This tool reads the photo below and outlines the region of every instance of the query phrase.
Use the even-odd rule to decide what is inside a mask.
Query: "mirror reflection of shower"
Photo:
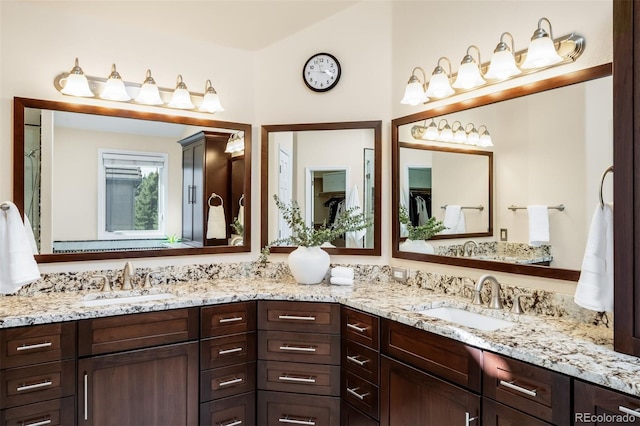
[[[24,198],[25,202],[24,209],[30,223],[39,249],[40,237],[40,213],[41,175],[41,125],[40,114],[33,114],[33,116],[25,114],[24,138],[25,142],[24,162],[25,168],[24,193]]]

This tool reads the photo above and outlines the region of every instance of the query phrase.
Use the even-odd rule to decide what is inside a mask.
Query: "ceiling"
[[[161,24],[163,32],[201,40],[223,46],[252,51],[259,50],[329,17],[355,4],[361,0],[278,0],[226,0],[166,1],[148,0],[126,1],[103,0],[47,1],[48,6],[67,10],[75,14],[81,14],[91,18],[156,31]],[[153,19],[142,19],[147,15]],[[39,3],[43,0],[34,0]]]

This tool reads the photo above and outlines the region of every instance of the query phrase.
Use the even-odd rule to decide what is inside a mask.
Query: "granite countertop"
[[[277,300],[334,302],[460,341],[469,345],[507,356],[613,389],[640,397],[640,358],[624,355],[613,351],[613,329],[578,322],[573,320],[546,316],[517,315],[471,305],[468,299],[436,293],[426,289],[394,283],[379,283],[357,282],[353,286],[311,285],[300,285],[290,280],[247,279],[225,279],[156,286],[150,290],[141,290],[146,294],[169,293],[175,296],[169,299],[145,301],[132,304],[85,306],[82,301],[105,297],[105,293],[90,291],[44,293],[27,296],[3,296],[0,305],[0,328],[4,328],[171,309],[253,300]],[[493,331],[484,331],[456,325],[446,321],[425,316],[415,310],[445,305],[478,312],[516,322],[513,326]],[[140,290],[131,293],[117,292],[122,295],[141,294]]]

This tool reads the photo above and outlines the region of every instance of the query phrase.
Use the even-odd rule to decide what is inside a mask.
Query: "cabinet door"
[[[519,411],[494,401],[488,398],[483,398],[482,425],[487,426],[551,426],[551,424],[543,421]]]
[[[414,368],[385,357],[381,357],[381,372],[380,401],[381,407],[380,425],[387,425],[456,426],[465,425],[479,425],[480,399],[478,395],[456,386],[443,381]]]
[[[367,416],[343,401],[341,404],[341,426],[378,426],[379,424],[377,421]]]
[[[183,147],[183,199],[182,203],[183,209],[182,232],[182,238],[188,243],[202,246],[204,239],[204,155],[205,146],[204,141]]]
[[[640,398],[634,397],[586,383],[575,379],[574,384],[574,420],[575,424],[595,425],[615,425],[619,424],[632,425],[640,425]]]
[[[248,426],[257,425],[255,412],[256,400],[255,392],[245,394],[221,399],[211,402],[201,404],[200,409],[200,426]]]
[[[123,426],[166,425],[194,425],[198,423],[198,342],[191,342],[88,358],[79,360],[78,389],[78,425],[109,424]]]

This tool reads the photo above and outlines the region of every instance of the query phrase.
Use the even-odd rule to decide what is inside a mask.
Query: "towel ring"
[[[224,205],[223,204],[223,198],[217,194],[216,193],[212,193],[209,198],[208,201],[208,205],[213,208],[212,201],[213,200],[217,198],[219,199],[221,203],[220,206]]]
[[[244,207],[244,199],[245,195],[243,193],[240,198],[238,203],[240,207]]]
[[[606,176],[609,172],[613,173],[614,169],[613,170],[613,166],[609,166],[603,173],[601,177],[600,187],[599,194],[600,207],[604,209],[603,189],[604,181]]]

